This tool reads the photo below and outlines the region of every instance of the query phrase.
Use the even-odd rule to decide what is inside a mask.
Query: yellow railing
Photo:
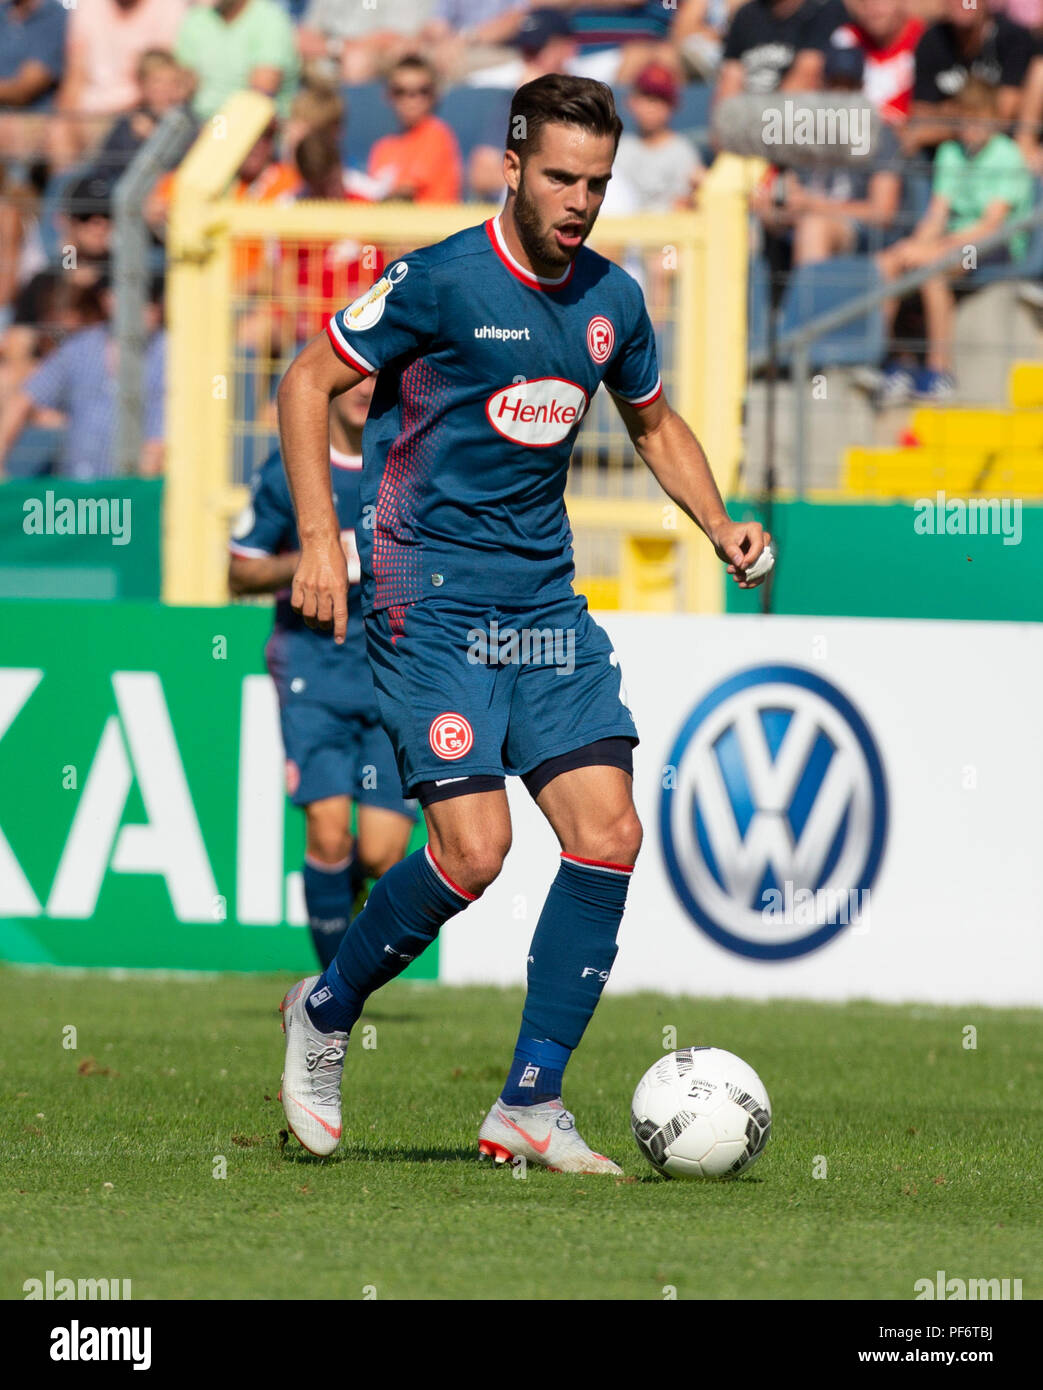
[[[236,171],[272,114],[269,101],[256,93],[239,93],[205,128],[177,173],[169,222],[169,460],[164,523],[164,598],[171,603],[224,602],[228,523],[243,502],[248,475],[274,441],[274,385],[306,335],[343,301],[328,300],[329,286],[301,283],[301,257],[348,243],[385,259],[446,237],[493,214],[494,208],[474,205],[443,207],[315,202],[255,203],[226,196]],[[701,193],[699,211],[601,220],[590,243],[639,276],[660,342],[661,367],[668,398],[701,438],[723,493],[731,488],[738,475],[745,368],[748,163],[726,156],[715,163]],[[721,605],[720,567],[697,529],[671,506],[635,455],[617,416],[601,392],[588,413],[574,452],[567,502],[575,536],[579,581],[595,605],[633,609],[717,611]]]

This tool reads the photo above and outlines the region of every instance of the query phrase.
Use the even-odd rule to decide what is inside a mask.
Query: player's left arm
[[[705,533],[740,588],[758,587],[764,577],[749,579],[745,576],[772,538],[757,521],[734,522],[729,517],[701,445],[687,425],[661,394],[645,406],[637,407],[616,396],[614,400],[636,450],[667,494]]]

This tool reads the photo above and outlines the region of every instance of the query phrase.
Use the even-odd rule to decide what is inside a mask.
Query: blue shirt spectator
[[[30,110],[38,110],[47,106],[63,72],[67,11],[55,0],[6,0],[0,6],[0,105]]]
[[[108,325],[98,324],[73,333],[25,382],[23,390],[36,408],[60,411],[66,418],[66,437],[59,472],[66,477],[82,481],[113,477],[117,395],[116,344]],[[152,337],[145,354],[143,390],[144,400],[144,438],[146,443],[163,439],[165,335],[159,332]]]

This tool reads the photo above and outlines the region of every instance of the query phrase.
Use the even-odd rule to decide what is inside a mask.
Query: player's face
[[[522,165],[509,155],[504,174],[515,195],[514,217],[522,244],[533,266],[559,271],[573,260],[594,226],[609,182],[616,145],[611,135],[600,136],[567,124],[548,124],[542,128],[536,149],[528,153]]]

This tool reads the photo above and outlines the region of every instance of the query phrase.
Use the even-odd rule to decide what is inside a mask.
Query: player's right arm
[[[278,416],[283,459],[293,501],[301,550],[292,585],[291,604],[309,626],[333,632],[335,642],[342,644],[346,637],[348,574],[330,482],[329,404],[332,397],[349,390],[367,374],[349,365],[335,353],[328,336],[323,332],[305,345],[284,376],[278,391]]]

